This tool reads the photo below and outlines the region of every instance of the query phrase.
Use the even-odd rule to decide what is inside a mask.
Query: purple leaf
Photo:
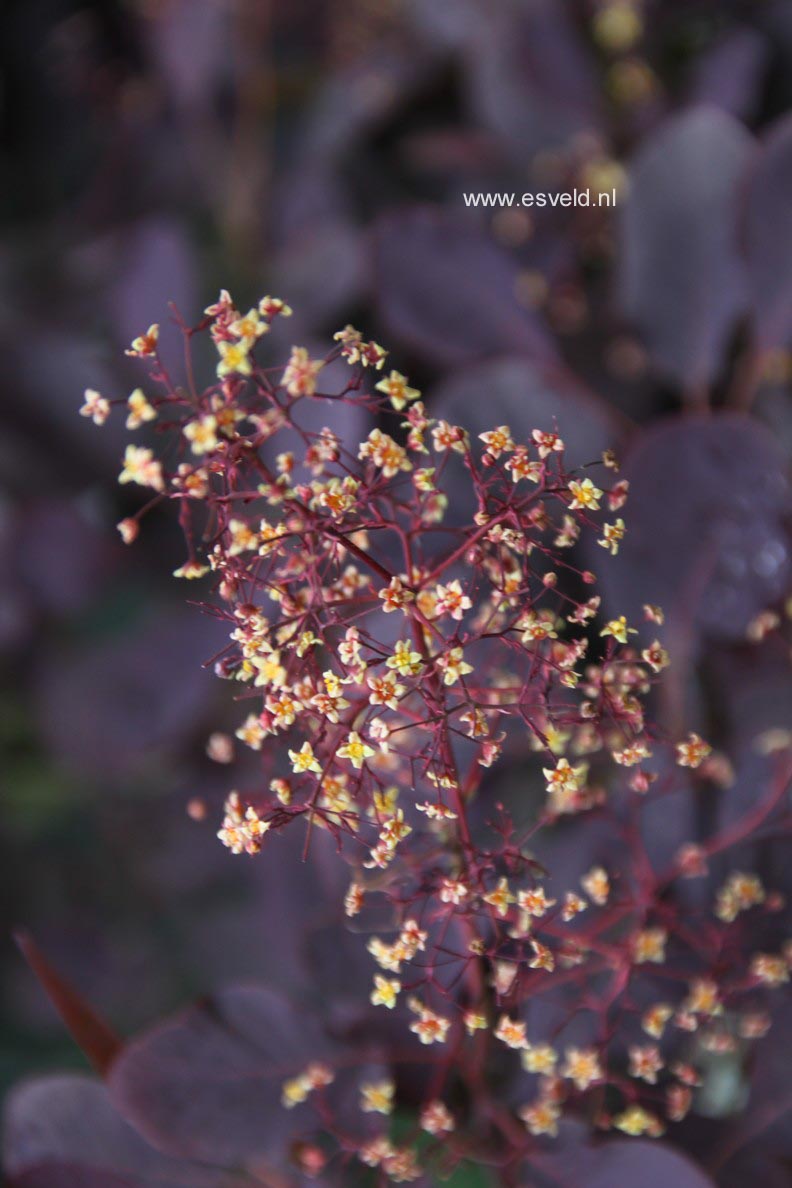
[[[761,145],[749,183],[746,208],[746,246],[749,280],[758,345],[763,349],[784,346],[792,333],[792,240],[789,229],[792,224],[792,116],[786,116],[776,124]]]
[[[365,255],[361,235],[351,222],[344,219],[328,219],[305,226],[278,251],[274,264],[273,289],[293,303],[300,325],[306,324],[310,328],[321,326],[337,317],[340,311],[354,306],[359,299],[363,288]]]
[[[643,623],[642,606],[648,602],[661,605],[668,615],[667,638],[674,651],[695,640],[697,633],[741,640],[751,618],[784,594],[792,574],[789,531],[785,522],[791,502],[784,460],[768,433],[750,419],[732,414],[709,420],[674,418],[644,436],[627,456],[620,475],[631,484],[624,516],[628,531],[617,558],[589,557],[600,578],[606,607],[613,613],[625,614],[644,639],[664,631]]]
[[[218,0],[177,0],[147,12],[145,20],[141,22],[149,48],[158,69],[159,78],[179,105],[187,109],[211,109],[218,88],[231,72],[230,65],[233,61],[230,5]]]
[[[118,1176],[111,1172],[87,1169],[76,1163],[67,1163],[43,1162],[15,1177],[9,1183],[10,1188],[135,1188],[139,1181],[134,1181],[126,1176]]]
[[[479,121],[496,133],[522,169],[539,152],[561,146],[576,135],[596,131],[600,121],[600,94],[593,55],[587,52],[569,13],[554,0],[535,0],[531,5],[482,5],[487,18],[474,42],[468,46],[469,86],[473,111]]]
[[[691,391],[709,383],[718,372],[729,336],[746,303],[745,268],[738,254],[737,233],[738,186],[750,156],[751,138],[737,121],[714,108],[700,107],[677,116],[644,144],[631,165],[628,197],[622,208],[622,306],[642,331],[655,366]]]
[[[110,297],[119,337],[125,345],[155,322],[160,324],[160,346],[166,366],[182,366],[183,336],[171,319],[168,304],[173,302],[189,324],[197,315],[192,257],[189,245],[180,224],[163,219],[153,218],[125,230],[122,241],[118,277]],[[145,387],[146,371],[140,370],[140,382]]]
[[[737,118],[750,119],[753,115],[758,102],[762,75],[768,60],[768,41],[754,30],[746,27],[735,29],[697,59],[690,89],[690,102],[694,104],[714,104]]]
[[[71,769],[94,776],[126,775],[150,759],[158,749],[169,749],[189,736],[211,699],[216,683],[214,676],[201,668],[201,660],[208,659],[228,641],[222,625],[192,607],[177,613],[164,613],[120,637],[82,645],[79,652],[70,651],[47,660],[38,673],[37,706],[44,737]]]
[[[169,1158],[152,1149],[116,1112],[103,1085],[89,1076],[57,1075],[20,1083],[6,1100],[4,1123],[3,1164],[12,1188],[193,1188],[251,1188],[257,1180]]]
[[[534,428],[549,431],[557,427],[566,445],[566,458],[569,466],[578,466],[599,458],[603,450],[618,444],[628,427],[626,422],[571,374],[560,367],[543,367],[519,356],[505,356],[451,374],[431,391],[429,401],[432,415],[463,424],[473,437],[499,423],[509,424],[516,440],[528,440]]]
[[[458,365],[507,351],[521,352],[538,362],[552,363],[557,355],[547,332],[536,316],[520,305],[515,295],[519,266],[471,220],[429,208],[413,208],[381,220],[374,233],[374,261],[377,295],[388,335],[401,339],[439,366]]]
[[[538,1174],[536,1188],[563,1183],[564,1188],[637,1188],[666,1188],[672,1184],[677,1188],[714,1188],[713,1181],[682,1154],[666,1143],[636,1139],[610,1139],[598,1144],[591,1141],[583,1128],[571,1123],[564,1123],[557,1140],[536,1158],[535,1167]],[[535,1170],[531,1159],[526,1169]]]
[[[121,555],[121,546],[105,531],[96,526],[80,506],[61,498],[28,502],[17,514],[15,528],[15,558],[18,577],[32,603],[45,612],[62,617],[76,613],[101,594],[103,585]]]
[[[545,368],[517,355],[498,358],[454,372],[430,392],[428,403],[432,415],[465,426],[472,438],[498,424],[509,424],[516,440],[529,440],[533,428],[551,431],[557,426],[567,447],[566,456],[571,467],[596,460],[605,449],[616,446],[624,436],[626,426],[616,413],[561,367]],[[444,484],[450,495],[449,516],[456,523],[476,512],[476,504],[467,475],[458,466],[448,469]]]
[[[310,1061],[331,1060],[337,1050],[325,1037],[315,1015],[264,987],[232,987],[164,1022],[127,1045],[111,1071],[108,1082],[112,1098],[120,1111],[147,1140],[165,1153],[234,1167],[283,1155],[290,1139],[313,1126],[314,1116],[309,1106],[286,1110],[281,1103],[283,1081],[303,1071]],[[328,1091],[332,1099],[350,1088],[343,1072]]]
[[[320,160],[337,159],[361,137],[378,126],[426,80],[431,60],[424,47],[414,43],[408,52],[395,52],[384,45],[374,49],[334,73],[327,75],[308,114],[302,133],[300,147],[306,159]]]
[[[75,327],[42,329],[36,351],[24,351],[25,321],[19,319],[0,323],[0,341],[7,367],[6,382],[17,395],[34,427],[36,447],[35,462],[46,459],[50,476],[71,463],[70,458],[76,455],[89,479],[98,471],[116,475],[128,436],[124,431],[124,418],[116,413],[100,431],[90,420],[78,415],[85,388],[94,388],[110,398],[118,395],[118,375],[110,366],[101,347]]]
[[[96,1015],[93,1009],[58,972],[51,964],[31,936],[21,931],[15,938],[28,964],[58,1012],[72,1036],[97,1072],[105,1074],[121,1047],[121,1041],[101,1018]]]
[[[745,1173],[746,1161],[761,1165],[766,1159],[769,1173],[780,1173],[785,1162],[787,1170],[792,1162],[792,1130],[789,1125],[792,1114],[792,1091],[790,1087],[788,1055],[792,1041],[792,1008],[788,997],[775,1017],[767,1036],[759,1042],[752,1071],[751,1093],[747,1106],[723,1140],[714,1160],[720,1182],[724,1171],[735,1172],[740,1169]],[[748,1183],[745,1178],[741,1181],[731,1174],[722,1178],[729,1186]],[[769,1177],[756,1181],[774,1187],[776,1182]],[[779,1177],[778,1184],[789,1183]]]

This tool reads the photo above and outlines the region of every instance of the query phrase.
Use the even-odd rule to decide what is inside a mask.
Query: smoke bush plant
[[[647,715],[646,702],[670,659],[658,639],[641,648],[626,618],[601,622],[595,575],[575,565],[586,537],[612,555],[620,546],[627,489],[610,454],[585,473],[568,471],[558,427],[544,424],[521,434],[502,424],[471,442],[464,427],[433,418],[404,375],[386,365],[386,351],[348,325],[322,360],[295,346],[283,366],[260,361],[272,328],[292,311],[270,296],[243,316],[225,291],[195,328],[185,325],[186,387],[174,385],[159,355],[157,325],[135,341],[128,353],[150,365],[150,391],[136,390],[126,403],[130,430],[155,422],[161,449],[129,445],[120,478],[151,490],[150,502],[118,528],[130,544],[146,511],[169,502],[177,512],[188,550],[177,577],[211,580],[215,599],[206,607],[228,625],[230,644],[214,665],[241,705],[237,737],[261,756],[260,784],[229,792],[218,837],[233,853],[266,856],[274,834],[302,828],[307,862],[316,829],[328,831],[351,872],[343,909],[349,919],[386,904],[391,930],[369,935],[371,1015],[394,1011],[404,1027],[404,1042],[377,1041],[385,1074],[356,1082],[354,1115],[337,1113],[332,1086],[343,1070],[322,1059],[290,1070],[281,1083],[283,1108],[303,1112],[305,1141],[291,1152],[304,1172],[351,1175],[355,1161],[374,1169],[377,1182],[407,1182],[475,1160],[499,1170],[505,1184],[542,1152],[564,1116],[634,1136],[658,1136],[689,1112],[709,1053],[728,1051],[764,1034],[770,1024],[768,992],[788,981],[792,943],[779,952],[753,951],[743,915],[778,911],[780,900],[752,873],[734,869],[711,903],[678,895],[679,882],[705,875],[709,859],[752,837],[778,810],[790,775],[779,760],[774,781],[747,816],[702,842],[683,846],[668,867],[657,869],[646,846],[642,814],[688,786],[714,798],[725,763],[696,732],[670,739]],[[571,816],[605,823],[615,858],[552,896],[531,847],[541,831]],[[530,827],[518,825],[487,792],[488,769],[527,735],[546,784],[545,806]],[[361,443],[303,427],[308,403],[357,409],[374,426]],[[387,1120],[401,1106],[394,1071],[405,1058],[420,1074],[422,1102],[398,1128]],[[202,392],[195,388],[191,356],[194,337],[209,333],[218,352],[217,380]],[[349,365],[348,381],[338,394],[322,392],[325,369],[339,358]],[[463,479],[477,509],[467,524],[448,501]],[[88,391],[82,413],[102,424],[115,402]],[[567,1021],[585,1017],[585,1040],[575,1045],[556,1039]],[[209,752],[227,761],[232,740],[216,734]],[[663,611],[647,604],[644,617],[653,635]],[[533,1013],[544,998],[553,999],[555,1013]]]

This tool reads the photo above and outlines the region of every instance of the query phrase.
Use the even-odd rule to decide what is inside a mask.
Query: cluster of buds
[[[599,1126],[652,1136],[690,1109],[697,1073],[674,1057],[689,1031],[702,1032],[702,1048],[723,1013],[754,1018],[764,1009],[756,999],[788,977],[786,954],[747,953],[724,972],[722,948],[738,913],[771,911],[770,898],[751,875],[733,874],[709,909],[706,927],[692,927],[669,907],[668,883],[707,872],[706,857],[742,839],[739,827],[709,841],[668,871],[655,870],[636,821],[645,807],[698,780],[714,755],[699,734],[667,739],[646,717],[646,698],[670,660],[656,633],[663,611],[647,604],[643,624],[601,619],[594,575],[577,561],[585,537],[612,556],[626,533],[620,512],[628,493],[610,453],[586,474],[566,471],[564,439],[553,424],[520,434],[502,424],[472,440],[465,428],[434,417],[405,375],[383,369],[388,352],[347,325],[323,359],[293,346],[282,367],[265,366],[256,355],[289,306],[269,296],[243,316],[225,291],[197,327],[182,326],[189,352],[194,335],[209,332],[217,351],[216,379],[204,390],[174,385],[160,358],[155,325],[129,351],[150,365],[150,391],[135,390],[127,403],[127,425],[157,435],[161,447],[129,445],[119,481],[149,488],[150,501],[118,526],[125,541],[134,541],[141,516],[162,503],[176,505],[188,552],[175,575],[211,582],[213,614],[228,623],[229,643],[215,670],[234,686],[242,709],[236,737],[261,760],[260,786],[229,795],[219,837],[234,854],[265,851],[274,833],[303,826],[306,857],[316,828],[329,831],[354,874],[342,908],[351,919],[375,901],[391,905],[394,939],[370,938],[371,1006],[400,1012],[407,1042],[447,1052],[445,1061],[430,1060],[420,1126],[432,1135],[451,1135],[454,1118],[439,1094],[444,1085],[486,1095],[488,1061],[510,1059],[526,1084],[525,1104],[514,1114],[494,1098],[487,1109],[508,1162],[593,1096]],[[606,816],[621,850],[613,870],[596,864],[574,886],[545,889],[547,875],[527,846],[538,831],[587,814]],[[505,750],[543,772],[546,796],[529,828],[517,828],[501,805],[484,808],[488,772]],[[528,1035],[525,1002],[553,994],[570,1015],[582,1003],[602,1024],[583,1047]],[[421,1174],[414,1149],[394,1146],[385,1133],[358,1145],[358,1159],[399,1183]],[[284,1085],[284,1104],[306,1108],[332,1073],[317,1066]],[[667,994],[640,1013],[627,993],[661,967]],[[390,1113],[395,1089],[363,1088],[361,1113]],[[361,441],[348,442],[331,424],[341,409],[370,425]],[[102,424],[118,402],[89,391],[81,412]],[[464,482],[477,510],[460,525],[449,493]],[[321,390],[333,362],[349,368],[340,391]],[[317,431],[314,405],[329,423]],[[781,802],[774,789],[765,816]]]

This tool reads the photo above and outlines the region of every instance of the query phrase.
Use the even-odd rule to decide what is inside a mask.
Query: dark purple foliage
[[[387,217],[375,230],[374,261],[376,290],[386,334],[406,344],[435,364],[454,367],[496,354],[519,352],[540,363],[550,363],[557,357],[549,335],[535,314],[519,304],[514,291],[518,274],[517,264],[471,219],[426,209],[408,211]]]
[[[656,367],[690,392],[710,383],[718,373],[729,336],[746,304],[746,282],[737,239],[739,185],[750,156],[751,139],[740,123],[715,108],[697,107],[678,115],[642,146],[631,164],[628,194],[622,213],[622,302],[625,313],[640,327]]]
[[[748,419],[723,416],[715,420],[669,420],[638,440],[625,459],[621,475],[630,482],[629,529],[620,553],[611,564],[599,566],[609,611],[626,614],[632,624],[641,626],[643,604],[650,599],[665,608],[669,621],[666,631],[669,644],[684,654],[694,647],[699,634],[741,639],[751,618],[782,595],[788,586],[792,569],[788,523],[790,496],[784,461],[770,436]],[[657,629],[650,623],[641,629],[646,639]]]
[[[758,344],[763,348],[780,347],[787,342],[792,331],[792,252],[789,229],[792,218],[792,118],[787,117],[776,124],[767,135],[761,146],[749,183],[746,205],[746,248],[749,279],[754,310],[754,321]]]

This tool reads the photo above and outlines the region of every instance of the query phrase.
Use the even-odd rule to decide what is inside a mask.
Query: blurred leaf
[[[101,595],[103,586],[119,560],[120,546],[107,531],[90,522],[83,509],[63,499],[51,499],[29,501],[17,514],[15,559],[19,577],[29,598],[43,611],[62,617],[70,616]]]
[[[197,319],[199,302],[196,297],[192,253],[183,226],[179,223],[160,217],[154,217],[124,230],[110,303],[120,341],[125,346],[154,322],[160,323],[160,348],[166,365],[174,368],[174,382],[178,383],[181,377],[183,350],[183,335],[173,323],[168,306],[173,302],[189,324]],[[146,387],[147,371],[140,367],[136,373],[142,386]]]
[[[359,231],[349,220],[328,218],[302,227],[279,250],[274,261],[273,289],[293,303],[300,326],[306,323],[309,328],[321,327],[339,315],[339,311],[353,307],[360,297],[363,285],[365,259],[362,239]]]
[[[516,440],[528,440],[533,428],[550,431],[557,427],[565,442],[568,466],[576,466],[596,461],[605,449],[619,445],[624,437],[626,425],[612,409],[562,367],[543,367],[518,356],[506,356],[455,371],[429,392],[430,414],[464,426],[473,439],[496,424],[509,424]],[[452,461],[444,476],[443,487],[450,496],[447,523],[457,524],[469,521],[478,508],[466,471]]]
[[[583,1128],[573,1125],[564,1125],[557,1140],[536,1158],[536,1188],[549,1188],[563,1182],[564,1188],[666,1188],[714,1188],[713,1181],[682,1154],[664,1142],[639,1139],[609,1139],[599,1143],[592,1142]],[[525,1166],[533,1170],[530,1159]]]
[[[227,0],[171,0],[166,5],[156,6],[146,10],[142,25],[150,52],[158,68],[159,76],[178,106],[191,110],[211,109],[219,88],[229,77],[233,60],[230,14],[231,6]]]
[[[782,1188],[789,1183],[789,1170],[792,1165],[792,1128],[790,1124],[792,1109],[788,1056],[792,1039],[792,1006],[788,998],[778,1009],[769,1033],[758,1044],[751,1080],[751,1092],[748,1105],[722,1138],[713,1161],[718,1177],[718,1183],[735,1188],[751,1183],[761,1184],[763,1188]]]
[[[560,147],[577,135],[595,132],[601,122],[600,95],[594,57],[579,36],[573,17],[557,0],[534,0],[529,4],[507,2],[496,5],[480,4],[487,18],[470,46],[467,61],[471,102],[477,120],[495,132],[518,165],[523,168],[540,152]]]
[[[30,935],[24,932],[18,932],[15,939],[31,969],[38,979],[75,1041],[99,1074],[105,1074],[121,1047],[121,1041],[95,1013],[93,1009],[54,968]]]
[[[664,607],[669,620],[665,631],[674,653],[699,634],[741,639],[751,618],[786,592],[792,573],[788,524],[790,495],[784,459],[766,430],[750,419],[734,415],[722,415],[710,420],[674,418],[640,438],[624,460],[621,476],[631,484],[624,516],[628,531],[617,558],[589,557],[599,576],[606,609],[626,616],[646,639],[664,631],[643,623],[642,607],[647,601]]]
[[[768,65],[769,49],[767,40],[753,29],[742,26],[731,31],[696,60],[690,91],[690,101],[694,104],[714,104],[735,117],[747,120],[752,117],[759,102],[763,74]]]
[[[450,1176],[444,1178],[439,1182],[447,1188],[491,1188],[496,1183],[485,1169],[470,1163],[464,1163],[454,1170]]]
[[[777,122],[762,144],[749,183],[746,214],[746,244],[749,280],[754,310],[755,328],[759,346],[764,349],[785,346],[792,334],[792,238],[789,233],[792,222],[792,116],[788,116]]]
[[[250,1188],[261,1181],[168,1158],[150,1148],[113,1108],[103,1085],[86,1076],[59,1075],[23,1082],[13,1090],[6,1103],[3,1160],[10,1188],[179,1188]]]
[[[442,46],[451,48],[462,58],[466,88],[476,124],[490,129],[522,169],[539,150],[559,147],[576,134],[596,128],[601,120],[599,91],[595,62],[565,7],[551,0],[534,0],[529,5],[517,0],[501,0],[496,6],[485,0],[410,0],[409,13],[420,32]]]
[[[641,328],[655,366],[691,391],[711,382],[720,368],[730,333],[746,304],[745,268],[738,254],[737,233],[738,187],[750,155],[751,139],[742,126],[720,110],[700,106],[675,117],[643,143],[630,167],[628,196],[621,209],[621,279],[623,311]]]
[[[557,357],[551,339],[538,318],[518,303],[515,292],[519,266],[489,238],[474,221],[429,208],[414,208],[383,218],[374,231],[374,261],[376,293],[388,336],[401,340],[438,365],[457,365],[507,351],[521,352],[539,362],[550,363]]]
[[[238,1167],[260,1158],[282,1156],[290,1140],[306,1129],[306,1111],[298,1107],[286,1111],[280,1103],[283,1081],[302,1072],[311,1060],[330,1060],[337,1050],[324,1035],[316,1016],[265,987],[230,987],[157,1026],[128,1044],[113,1067],[108,1080],[111,1096],[120,1112],[158,1149],[168,1154]],[[350,1087],[343,1072],[327,1091],[343,1119],[345,1093]]]
[[[431,390],[430,401],[432,414],[463,425],[474,436],[498,423],[510,424],[516,439],[528,439],[534,428],[549,431],[557,427],[565,443],[567,464],[572,468],[600,459],[603,451],[619,444],[629,426],[623,419],[569,372],[560,367],[544,367],[518,355],[497,358],[453,373]]]
[[[202,658],[209,659],[228,639],[220,623],[192,607],[174,613],[159,608],[135,629],[117,637],[86,642],[44,660],[37,675],[36,706],[44,738],[70,770],[104,778],[126,776],[141,769],[159,749],[171,750],[191,734],[211,700],[215,685],[215,676],[201,668]]]

